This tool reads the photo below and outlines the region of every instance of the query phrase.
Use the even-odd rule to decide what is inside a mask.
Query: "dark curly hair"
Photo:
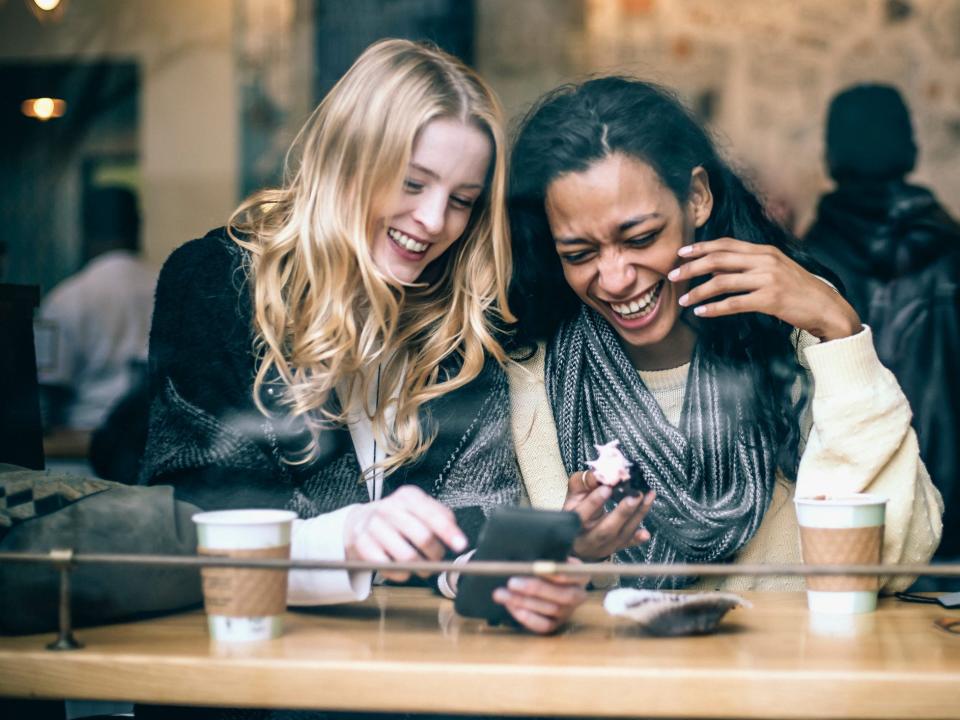
[[[728,236],[745,241],[774,246],[812,272],[837,282],[833,275],[798,248],[794,238],[767,216],[759,199],[719,155],[708,133],[670,90],[628,77],[606,77],[560,87],[546,95],[529,111],[519,127],[513,149],[508,193],[514,258],[510,305],[518,318],[516,338],[519,348],[550,339],[560,324],[578,312],[581,301],[567,285],[549,227],[545,209],[546,192],[551,182],[564,173],[581,172],[616,152],[642,161],[650,165],[682,205],[687,199],[692,171],[700,165],[707,173],[714,202],[710,218],[696,233],[697,241]],[[750,313],[697,321],[698,344],[720,371],[729,370],[753,380],[746,392],[749,417],[740,419],[764,424],[777,443],[779,467],[793,475],[798,462],[799,408],[808,395],[805,376],[797,361],[791,334],[794,328],[767,314]],[[803,383],[799,402],[792,400],[792,388],[799,377]],[[743,395],[743,389],[729,388],[730,393]],[[682,321],[691,322],[686,312]]]

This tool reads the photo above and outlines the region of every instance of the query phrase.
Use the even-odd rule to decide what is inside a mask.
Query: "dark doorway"
[[[469,0],[354,0],[348,3],[318,2],[316,6],[316,72],[314,89],[317,102],[322,98],[365,48],[376,40],[391,37],[430,41],[471,65],[474,59],[474,3]]]
[[[83,260],[80,226],[84,161],[100,155],[137,157],[139,74],[137,64],[127,62],[63,63],[36,63],[0,64],[0,189],[0,224],[8,252],[6,278],[9,282],[39,285],[45,294],[56,283],[79,268]],[[23,100],[40,97],[60,98],[67,103],[64,116],[42,122],[21,113]]]

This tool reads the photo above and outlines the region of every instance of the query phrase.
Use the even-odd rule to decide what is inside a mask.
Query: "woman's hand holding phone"
[[[515,577],[466,574],[460,576],[455,603],[456,612],[467,617],[483,618],[495,624],[511,619],[528,630],[542,634],[553,632],[565,623],[586,597],[585,590],[588,578],[561,574]],[[561,562],[568,558],[572,544],[580,528],[580,520],[577,514],[520,507],[501,507],[494,509],[483,528],[473,560],[534,562],[538,560]]]
[[[567,495],[562,509],[575,512],[581,517],[582,530],[574,542],[573,550],[576,556],[587,561],[599,561],[622,549],[648,541],[650,537],[649,532],[641,526],[656,496],[655,491],[624,497],[611,512],[604,512],[604,506],[613,494],[613,489],[599,482],[592,470],[574,472],[569,478]]]
[[[497,588],[493,594],[493,600],[507,609],[514,620],[527,629],[538,634],[548,634],[554,632],[567,622],[574,612],[586,599],[586,588],[589,578],[585,576],[571,576],[560,574],[537,577],[511,577],[506,586]],[[568,562],[581,562],[575,558],[568,558]]]

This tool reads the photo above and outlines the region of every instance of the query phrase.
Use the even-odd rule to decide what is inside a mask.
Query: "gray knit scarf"
[[[679,429],[671,425],[627,357],[614,330],[599,314],[584,305],[577,316],[563,324],[548,347],[545,363],[546,385],[557,427],[561,454],[567,473],[585,468],[586,461],[597,455],[593,445],[618,439],[626,458],[637,465],[647,485],[657,491],[657,498],[644,523],[652,535],[649,542],[619,551],[613,560],[625,563],[669,563],[727,561],[753,537],[769,504],[775,479],[775,455],[772,438],[755,423],[743,423],[743,402],[733,393],[721,394],[719,376],[706,356],[696,349],[690,367]],[[696,578],[657,578],[631,580],[639,587],[684,587]],[[748,384],[746,376],[726,379]]]

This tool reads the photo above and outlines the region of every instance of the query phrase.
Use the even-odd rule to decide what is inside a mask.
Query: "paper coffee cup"
[[[803,563],[810,564],[877,564],[881,561],[885,516],[886,498],[875,495],[858,494],[839,497],[795,498]],[[848,614],[871,612],[876,608],[879,578],[875,576],[807,576],[806,580],[809,610],[815,613]]]
[[[202,571],[203,592],[210,634],[214,640],[243,642],[276,638],[282,633],[282,617],[286,608],[287,570],[204,567]],[[192,516],[198,530],[198,554],[247,559],[289,559],[292,522],[297,514],[288,510],[232,510],[200,513]]]

